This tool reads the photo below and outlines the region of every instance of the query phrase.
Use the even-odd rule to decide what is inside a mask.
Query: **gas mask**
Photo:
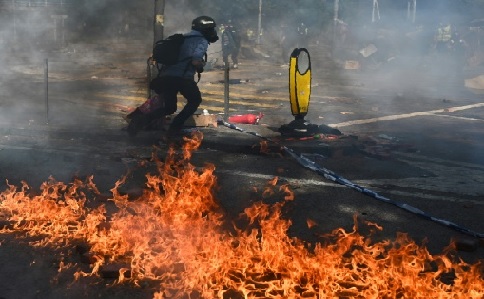
[[[217,34],[217,32],[215,28],[209,28],[211,29],[207,29],[202,32],[203,36],[206,38],[209,43],[214,43],[219,40],[219,38]]]

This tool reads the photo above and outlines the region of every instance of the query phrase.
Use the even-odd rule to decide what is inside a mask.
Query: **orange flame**
[[[287,234],[292,222],[284,219],[282,209],[286,201],[294,200],[294,196],[287,185],[277,188],[278,178],[271,180],[263,190],[261,199],[281,191],[285,200],[274,204],[259,202],[245,209],[246,227],[233,225],[232,229],[227,229],[225,216],[214,195],[217,185],[214,165],[206,165],[201,171],[190,164],[191,153],[199,147],[203,138],[200,132],[185,140],[181,154],[171,147],[164,162],[154,159],[159,173],[146,175],[147,182],[143,195],[133,201],[116,191],[125,179],[118,180],[112,190],[112,198],[118,210],[109,214],[102,203],[90,209],[86,204],[90,195],[100,194],[90,177],[85,183],[77,180],[69,184],[58,183],[53,178],[41,185],[41,195],[30,195],[25,182],[20,190],[12,186],[0,194],[0,216],[11,223],[2,233],[23,231],[30,236],[43,236],[34,246],[72,246],[81,241],[87,244],[93,259],[91,273],[77,272],[75,278],[98,275],[106,264],[120,263],[118,283],[138,283],[144,279],[160,282],[154,298],[470,298],[484,298],[483,262],[471,265],[461,261],[455,261],[446,254],[432,256],[425,247],[417,245],[405,234],[399,234],[395,241],[372,242],[369,238],[359,235],[356,223],[351,233],[339,228],[324,237],[325,242],[308,244]],[[314,220],[308,220],[308,226],[318,225]],[[377,224],[368,224],[380,229]]]

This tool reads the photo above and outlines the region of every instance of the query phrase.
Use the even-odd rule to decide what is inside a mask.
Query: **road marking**
[[[472,118],[462,117],[447,115],[435,115],[437,116],[446,118],[450,118],[462,120],[475,121],[479,121],[484,122],[484,119],[480,119]]]
[[[232,170],[216,170],[215,173],[218,173],[228,175],[242,176],[257,179],[261,179],[269,181],[275,177],[277,177],[282,180],[287,181],[294,184],[301,185],[327,186],[334,187],[341,187],[347,188],[340,184],[333,183],[329,182],[325,182],[320,180],[304,179],[298,179],[281,176],[275,175],[271,175],[259,174],[251,172],[247,172]]]
[[[397,184],[397,181],[401,183],[401,179],[389,180],[380,180],[357,180],[356,183],[366,188],[371,188],[371,186],[380,192],[388,194],[411,197],[421,199],[459,203],[463,204],[468,203],[476,205],[483,205],[484,202],[478,200],[458,198],[440,195],[436,195],[426,194],[424,189],[420,192],[408,192],[395,190],[391,190],[378,188],[378,185],[387,184]],[[317,180],[307,179],[297,179],[280,176],[277,176],[281,180],[286,181],[292,184],[304,186],[320,186],[331,187],[346,188],[346,186],[339,184]],[[256,179],[261,179],[267,181],[272,180],[277,175],[267,175],[248,172],[229,170],[216,170],[215,173],[227,175],[241,176]],[[398,186],[402,188],[414,187],[414,185],[404,183]]]
[[[475,108],[484,107],[484,103],[477,103],[475,104],[462,106],[458,107],[454,107],[446,108],[435,110],[419,112],[408,113],[406,114],[392,115],[374,118],[358,120],[349,121],[335,124],[328,124],[328,126],[337,128],[340,127],[344,127],[354,125],[373,123],[375,122],[395,120],[420,116],[424,116],[435,115],[440,113],[444,113],[453,112],[471,109]]]
[[[399,196],[410,197],[415,199],[424,200],[432,200],[440,202],[449,202],[462,204],[479,205],[481,206],[484,205],[484,202],[478,200],[470,199],[465,199],[445,196],[439,195],[434,195],[426,194],[422,192],[410,192],[390,190],[381,189],[378,193],[386,193]],[[375,190],[379,190],[376,187]]]
[[[382,178],[378,179],[358,180],[357,183],[363,186],[371,186],[377,190],[379,186],[390,185],[397,187],[392,189],[383,188],[382,192],[397,195],[414,197],[420,199],[425,199],[458,203],[471,203],[477,205],[484,205],[484,201],[479,198],[482,194],[482,186],[484,182],[484,165],[448,160],[431,157],[419,156],[409,153],[398,153],[397,160],[413,167],[421,169],[433,174],[428,177],[411,177],[395,179],[386,179]],[[451,195],[453,194],[458,194],[461,198]],[[414,191],[404,191],[409,188]]]

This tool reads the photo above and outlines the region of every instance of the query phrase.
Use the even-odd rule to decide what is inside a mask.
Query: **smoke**
[[[464,79],[461,74],[448,78],[449,71],[460,66],[456,59],[438,59],[435,49],[435,33],[440,23],[451,22],[471,47],[465,55],[472,55],[474,36],[470,33],[468,23],[481,15],[482,5],[475,1],[442,1],[418,0],[414,16],[409,6],[413,1],[379,1],[378,11],[374,10],[373,1],[365,0],[339,1],[338,22],[333,22],[335,1],[282,1],[278,0],[248,1],[181,1],[166,1],[164,25],[164,35],[189,31],[192,19],[201,15],[213,16],[219,25],[231,19],[239,28],[247,51],[255,48],[255,39],[260,38],[260,49],[271,57],[264,57],[253,51],[245,54],[277,64],[287,64],[292,48],[307,47],[311,55],[314,72],[313,82],[327,78],[326,74],[331,73],[330,86],[349,84],[353,80],[351,70],[344,69],[347,62],[358,61],[361,71],[368,73],[367,88],[393,93],[396,98],[411,92],[415,96],[440,96],[437,92],[447,94],[448,90],[425,84],[423,78],[433,77],[438,84],[455,86]],[[88,1],[14,1],[0,1],[0,58],[2,76],[0,113],[4,124],[43,119],[44,60],[48,58],[53,115],[59,124],[83,124],[84,114],[93,119],[99,109],[89,105],[84,88],[99,89],[99,93],[109,93],[108,79],[121,85],[133,85],[133,78],[142,78],[145,74],[145,59],[149,56],[153,39],[153,1],[132,1],[110,0]],[[134,94],[126,88],[125,97],[143,97],[144,90]],[[209,47],[213,55],[219,54],[219,43]],[[114,104],[119,98],[99,98]],[[297,29],[304,23],[307,34]],[[62,114],[53,112],[63,104]],[[247,34],[250,30],[254,34],[251,40]],[[78,110],[79,106],[85,107],[88,111]],[[375,51],[366,56],[368,49]]]
[[[439,0],[416,0],[415,17],[407,5],[413,1],[380,0],[377,12],[371,0],[339,0],[338,20],[334,21],[335,0],[255,0],[247,1],[199,0],[166,1],[164,25],[164,36],[189,31],[192,20],[197,16],[206,15],[213,17],[219,25],[231,19],[243,36],[241,56],[251,61],[253,70],[247,70],[241,65],[239,74],[260,76],[261,82],[244,89],[244,94],[266,92],[265,82],[286,80],[283,75],[287,70],[278,66],[288,63],[290,51],[296,47],[307,47],[311,56],[312,71],[312,100],[307,118],[313,123],[320,123],[318,116],[323,115],[326,124],[346,121],[345,114],[328,113],[326,102],[330,100],[333,110],[338,109],[339,101],[347,101],[343,107],[361,111],[369,118],[391,113],[402,113],[411,103],[433,101],[452,101],[466,93],[463,83],[467,75],[465,58],[472,57],[478,49],[479,36],[469,30],[469,22],[482,17],[483,1]],[[146,59],[150,56],[153,39],[154,0],[92,0],[0,1],[0,126],[37,129],[45,127],[47,118],[52,129],[68,129],[74,132],[95,135],[102,129],[119,129],[127,124],[122,118],[133,105],[141,104],[146,98]],[[444,48],[441,54],[436,48],[435,36],[440,23],[452,23],[468,46],[461,57],[461,52]],[[220,57],[220,42],[209,46],[209,55]],[[277,75],[257,69],[271,63],[278,71]],[[259,110],[257,100],[250,99],[250,94],[240,107],[248,103]],[[44,95],[46,88],[46,58],[48,63],[48,98]],[[33,132],[33,139],[42,137]],[[277,117],[267,113],[266,118]],[[56,139],[43,138],[47,142]],[[445,45],[456,47],[456,43]],[[280,124],[287,123],[281,118]],[[358,69],[348,69],[352,65]]]
[[[142,13],[141,6],[133,10],[132,5],[119,6],[113,1],[84,1],[78,2],[60,1],[2,1],[0,13],[0,62],[2,62],[2,75],[0,116],[3,124],[21,126],[45,124],[48,117],[50,124],[59,127],[74,127],[78,130],[99,125],[91,121],[106,107],[102,107],[85,91],[99,89],[100,94],[109,93],[109,88],[102,79],[118,78],[121,84],[128,77],[143,77],[143,60],[147,54],[145,38],[149,33],[147,23],[149,12],[143,17],[130,19],[130,12]],[[125,72],[126,56],[129,47],[119,45],[118,41],[130,38],[138,41],[134,51],[141,51],[139,67],[129,74]],[[103,67],[110,72],[102,71]]]
[[[357,84],[376,96],[369,101],[363,101],[360,109],[376,116],[386,112],[399,113],[407,100],[423,99],[421,100],[446,99],[451,100],[466,94],[464,86],[466,62],[466,55],[471,55],[474,50],[470,47],[465,49],[459,40],[468,38],[469,45],[473,42],[469,32],[469,23],[476,15],[474,6],[461,1],[414,1],[417,5],[415,11],[411,6],[413,1],[380,1],[375,9],[372,1],[340,1],[339,20],[334,28],[329,26],[325,38],[334,41],[331,58],[338,66],[333,74],[340,79],[340,85],[349,85],[356,80],[355,73],[366,74],[357,78]],[[452,40],[439,50],[436,39],[437,29],[443,24],[452,24]],[[346,62],[358,62],[359,70],[344,70]],[[352,97],[359,97],[358,88],[349,87],[348,91],[353,91]],[[310,46],[310,52],[318,52]],[[482,4],[479,11],[482,12]],[[317,80],[316,75],[312,77]]]

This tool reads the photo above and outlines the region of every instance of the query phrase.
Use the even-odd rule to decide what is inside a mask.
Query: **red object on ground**
[[[142,105],[137,108],[139,108],[141,112],[146,113],[144,114],[150,113],[163,106],[164,102],[163,104],[162,98],[159,97],[161,96],[155,95],[152,97],[147,99]]]
[[[250,114],[238,115],[234,115],[229,117],[228,120],[230,123],[249,124],[257,124],[262,117],[264,115],[261,113],[258,115]]]

